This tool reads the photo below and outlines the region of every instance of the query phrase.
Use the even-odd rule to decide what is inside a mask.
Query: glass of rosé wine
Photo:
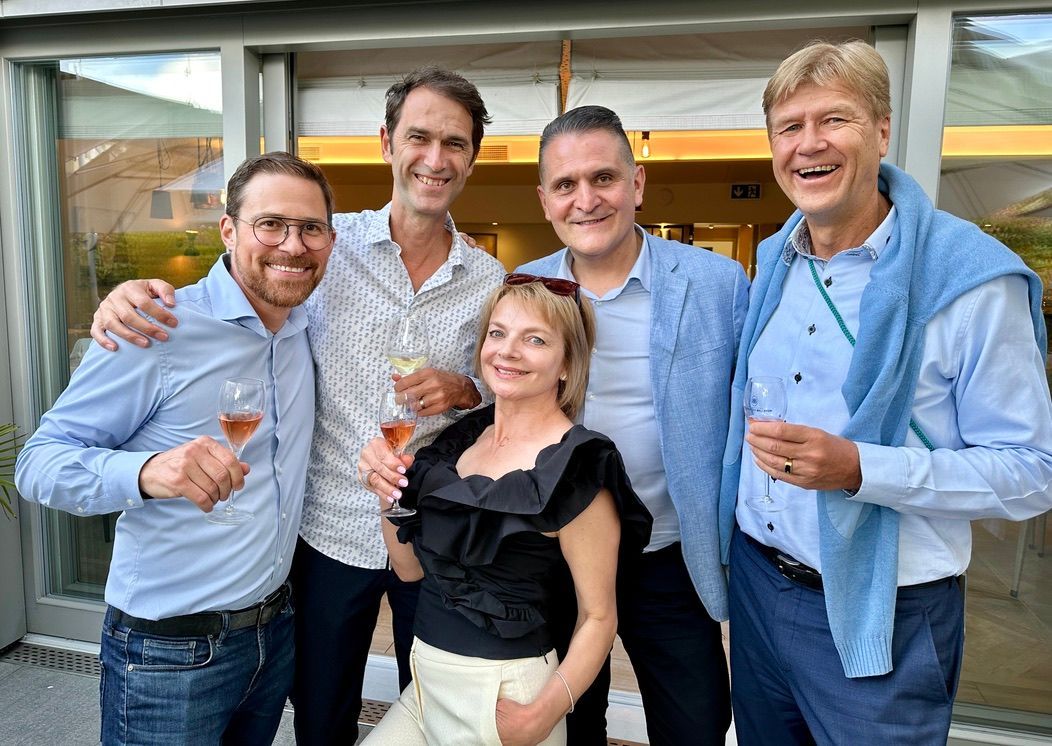
[[[397,457],[402,455],[415,430],[417,414],[408,401],[406,394],[387,390],[381,397],[378,417],[381,431],[388,445]],[[401,517],[414,515],[416,510],[402,507],[396,498],[390,508],[381,510],[380,515],[387,517]]]
[[[221,388],[217,409],[220,426],[231,450],[239,462],[244,447],[261,423],[264,412],[265,386],[262,381],[252,378],[232,378],[224,381]],[[235,525],[243,523],[254,518],[254,514],[249,511],[235,507],[235,492],[232,491],[223,510],[214,510],[206,516],[209,522],[226,525]]]

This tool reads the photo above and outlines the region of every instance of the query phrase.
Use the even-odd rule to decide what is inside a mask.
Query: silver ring
[[[375,470],[371,468],[368,468],[359,474],[359,481],[364,487],[369,488],[369,483],[368,481],[371,474],[375,473]]]
[[[423,397],[420,397],[419,402],[419,409],[421,410],[425,408],[425,401]]]
[[[793,458],[786,458],[784,466],[784,472],[791,475],[793,467]]]

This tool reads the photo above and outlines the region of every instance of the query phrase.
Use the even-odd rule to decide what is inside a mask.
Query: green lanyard
[[[841,315],[830,297],[823,286],[820,280],[812,259],[808,258],[808,262],[812,277],[817,287],[828,307],[838,324],[841,331],[853,348],[856,344],[856,340],[847,327]],[[909,427],[926,447],[930,451],[934,451],[935,447],[912,418],[909,423]]]

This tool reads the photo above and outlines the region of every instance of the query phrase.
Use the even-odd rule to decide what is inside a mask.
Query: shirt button
[[[279,476],[283,474],[283,470],[281,466],[275,466],[275,473]]]
[[[832,277],[828,277],[824,280],[824,284],[826,288],[830,287],[833,283],[833,279]]]
[[[134,501],[130,498],[126,500],[126,504],[129,506],[133,506],[134,505]]]
[[[596,347],[593,347],[591,351],[594,354],[596,354],[598,351]]]
[[[84,512],[84,508],[80,506],[78,506],[76,510],[77,510],[78,513],[82,513]]]
[[[809,335],[813,335],[814,334],[816,330],[816,324],[812,324],[808,327],[808,331]]]
[[[596,398],[594,394],[592,393],[588,393],[587,395],[587,399],[589,400],[593,400]]]
[[[282,512],[281,517],[283,520],[287,518],[287,514],[284,512]]]
[[[283,557],[279,557],[279,564],[283,562]]]
[[[800,383],[802,380],[802,376],[800,372],[798,372],[793,376],[795,383]]]

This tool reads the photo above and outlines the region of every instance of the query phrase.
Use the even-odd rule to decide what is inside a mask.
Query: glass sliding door
[[[19,64],[16,91],[19,107],[20,147],[25,156],[21,170],[23,230],[27,255],[35,415],[45,412],[64,387],[88,346],[91,317],[100,299],[124,279],[161,276],[177,286],[192,283],[205,274],[223,248],[217,226],[224,204],[220,59],[218,51],[56,60]],[[80,517],[41,508],[42,568],[45,596],[101,600],[112,549],[113,526],[118,515]]]
[[[938,207],[975,223],[1018,253],[1044,280],[1046,324],[1052,320],[1052,218],[1052,13],[1005,16],[976,16],[955,18]],[[1052,733],[1052,552],[1047,540],[1050,529],[1046,515],[1022,523],[988,520],[973,522],[973,555],[968,577],[965,660],[957,700],[957,716],[973,720],[984,720]]]

